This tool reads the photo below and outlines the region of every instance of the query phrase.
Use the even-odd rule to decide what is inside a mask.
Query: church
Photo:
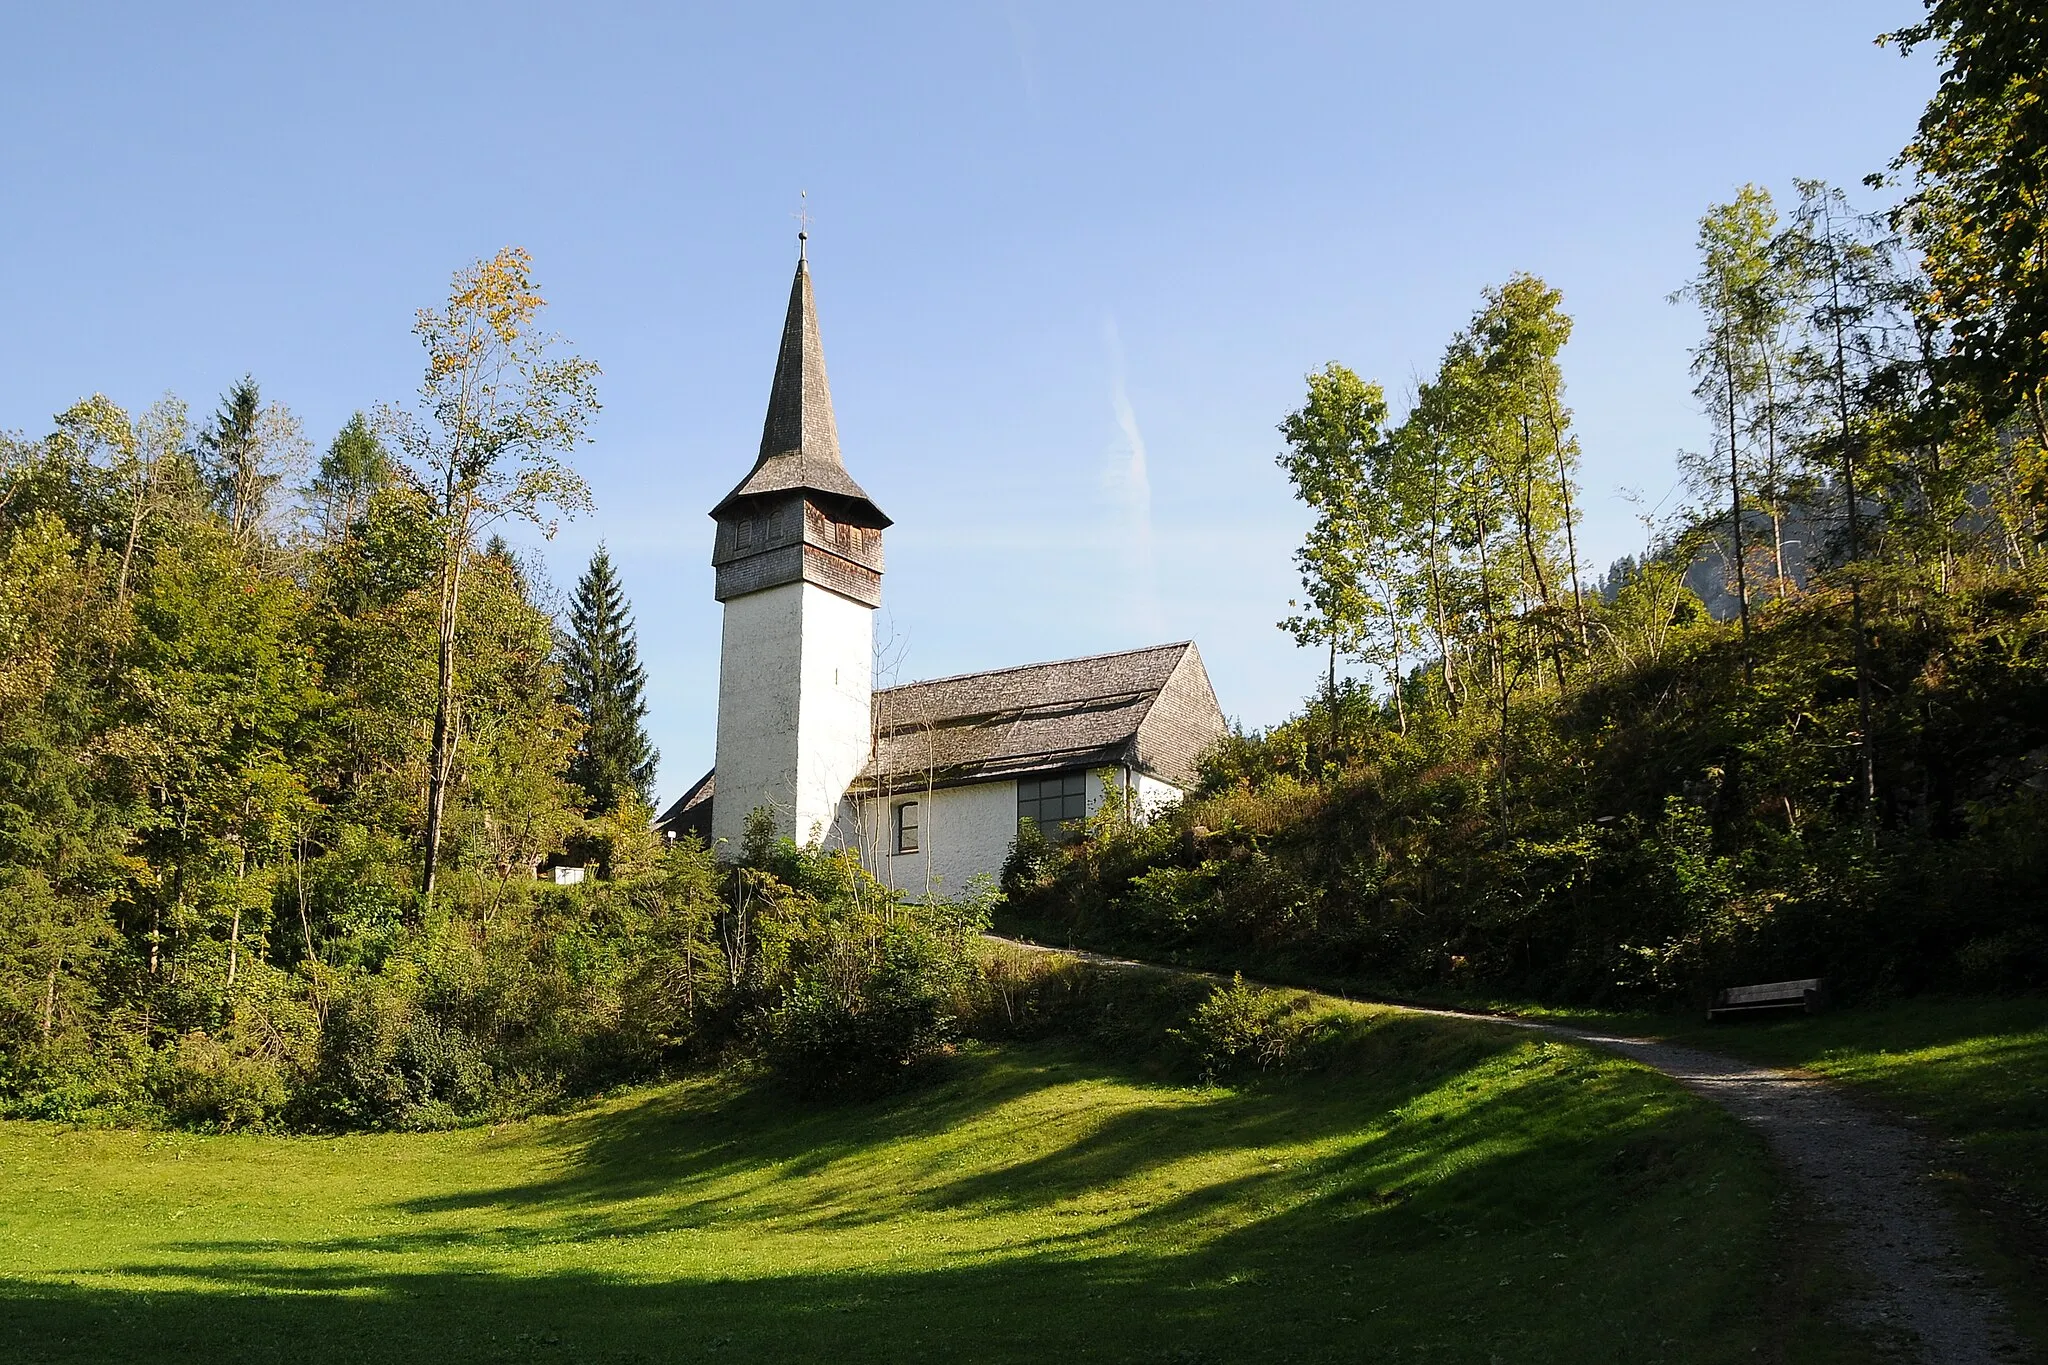
[[[913,895],[959,895],[975,875],[997,875],[1021,826],[1029,822],[1052,840],[1073,837],[1079,822],[1115,795],[1144,816],[1177,800],[1193,783],[1198,756],[1224,732],[1225,723],[1196,646],[1184,642],[875,688],[874,615],[881,602],[884,533],[892,521],[847,471],[840,449],[802,234],[757,461],[714,509],[714,595],[723,608],[715,767],[658,817],[656,829],[673,837],[689,833],[736,851],[752,811],[769,810],[779,834],[803,843],[854,849],[878,880]]]

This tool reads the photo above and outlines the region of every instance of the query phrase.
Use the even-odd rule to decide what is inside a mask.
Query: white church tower
[[[880,602],[882,531],[891,523],[848,474],[842,463],[808,269],[801,246],[757,460],[749,475],[713,509],[715,597],[724,604],[711,835],[736,853],[751,811],[761,807],[773,812],[777,833],[810,844],[831,830],[842,796],[870,759],[874,613]]]

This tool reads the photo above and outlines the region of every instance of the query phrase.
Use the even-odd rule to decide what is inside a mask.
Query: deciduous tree
[[[429,355],[417,413],[386,412],[388,425],[434,503],[440,526],[437,678],[422,851],[422,901],[433,903],[442,827],[455,752],[457,709],[455,661],[463,576],[481,527],[509,518],[527,520],[552,534],[551,513],[580,511],[590,505],[588,488],[564,457],[584,440],[588,424],[597,411],[595,363],[563,351],[559,339],[537,329],[545,301],[533,282],[530,255],[510,246],[457,272],[445,305],[419,311],[414,330]]]

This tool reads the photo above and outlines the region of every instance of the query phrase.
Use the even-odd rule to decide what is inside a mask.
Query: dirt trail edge
[[[1501,1024],[1608,1050],[1662,1072],[1761,1132],[1798,1187],[1839,1230],[1839,1252],[1864,1293],[1849,1309],[1861,1325],[1915,1339],[1918,1358],[1932,1365],[1997,1365],[2021,1357],[2027,1348],[2006,1324],[2003,1305],[1963,1260],[1952,1214],[1929,1186],[1929,1174],[1937,1165],[1934,1148],[1924,1137],[1861,1109],[1819,1079],[1676,1045],[1521,1017],[1367,1001],[1418,1013]],[[1111,966],[1175,972],[1183,969],[1070,949],[1061,949],[990,935],[998,942]]]

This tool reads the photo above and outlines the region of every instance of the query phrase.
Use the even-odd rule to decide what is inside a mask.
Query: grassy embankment
[[[1812,1313],[1817,1290],[1773,1287],[1775,1178],[1759,1144],[1724,1115],[1641,1068],[1494,1027],[1325,1004],[1323,1066],[1230,1089],[1173,1084],[1153,1068],[1046,1043],[967,1048],[935,1087],[865,1104],[818,1109],[745,1078],[709,1078],[625,1093],[572,1114],[487,1130],[318,1138],[74,1130],[36,1123],[0,1126],[0,1358],[14,1361],[159,1360],[1156,1360],[1717,1361],[1854,1359],[1854,1348]]]
[[[1822,1075],[1878,1110],[1904,1117],[1946,1143],[1946,1158],[1937,1174],[1961,1214],[1974,1249],[2035,1341],[2048,1342],[2048,997],[1925,998],[1804,1015],[1760,1016],[1711,1024],[1696,1016],[1605,1015],[1524,1009],[1565,1022],[1589,1022]]]
[[[1939,1175],[1963,1218],[1972,1253],[2012,1303],[2023,1329],[2037,1341],[2048,1342],[2048,996],[1920,997],[1831,1010],[1816,1015],[1766,1014],[1707,1023],[1699,1012],[1681,1015],[1555,1007],[1520,999],[1428,991],[1408,996],[1414,1003],[1513,1014],[1661,1039],[1822,1075],[1881,1113],[1905,1118],[1945,1143],[1953,1159]],[[1344,994],[1378,995],[1373,984],[1278,970],[1267,979]],[[1026,924],[1012,930],[1053,936],[1049,926]],[[1187,971],[1225,964],[1187,959]]]
[[[1824,1011],[1817,1015],[1766,1013],[1709,1023],[1697,1012],[1682,1015],[1559,1007],[1528,1000],[1444,991],[1380,991],[1374,984],[1257,964],[1243,968],[1273,983],[1346,995],[1400,999],[1410,1003],[1524,1016],[1674,1041],[1771,1065],[1804,1069],[1836,1082],[1881,1110],[1917,1121],[1956,1148],[1982,1176],[2002,1186],[2048,1218],[2048,995],[1921,997]],[[1175,970],[1229,972],[1236,965],[1191,954],[1171,959]],[[1009,926],[1007,931],[1058,942],[1053,927],[1029,923]]]
[[[1710,1024],[1697,1017],[1582,1013],[1528,1008],[1521,1011],[1569,1022],[1584,1020],[1824,1076],[1882,1108],[1920,1122],[1954,1144],[1970,1165],[2030,1202],[2048,1210],[2048,997],[1926,998],[1805,1015],[1762,1015]]]

